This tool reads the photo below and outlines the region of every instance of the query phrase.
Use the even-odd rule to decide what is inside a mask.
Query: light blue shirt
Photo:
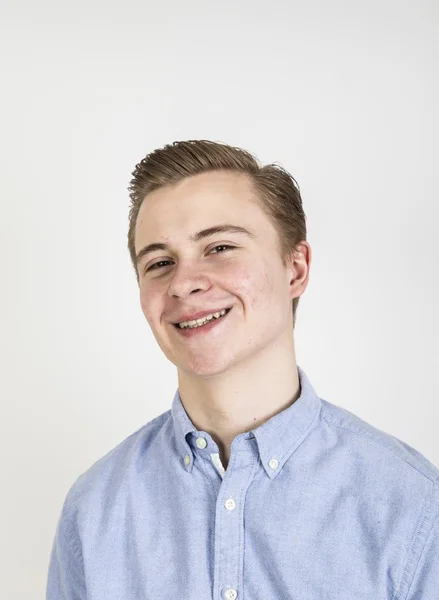
[[[439,600],[439,471],[424,456],[400,440],[373,427],[345,409],[318,397],[304,371],[298,367],[302,395],[290,406],[250,432],[237,435],[232,442],[229,463],[225,473],[220,461],[218,446],[207,432],[196,429],[185,411],[177,388],[171,409],[144,425],[79,476],[68,492],[58,522],[50,560],[46,600]]]

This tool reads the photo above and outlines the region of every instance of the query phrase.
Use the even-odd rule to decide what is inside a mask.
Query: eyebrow
[[[195,243],[205,238],[221,233],[225,233],[244,234],[252,238],[256,237],[255,233],[243,227],[235,225],[224,224],[210,227],[195,233],[189,237],[189,241]],[[146,246],[140,250],[136,257],[136,262],[137,266],[139,263],[146,255],[155,251],[161,250],[165,251],[170,249],[169,245],[164,243],[156,242]]]

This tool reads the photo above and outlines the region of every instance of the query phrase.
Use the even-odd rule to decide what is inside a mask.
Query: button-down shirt
[[[81,474],[69,489],[59,517],[48,572],[46,600],[439,600],[439,470],[417,451],[391,435],[373,427],[349,411],[318,397],[304,371],[299,367],[300,397],[291,405],[251,431],[237,435],[231,444],[228,468],[223,470],[217,445],[209,433],[195,429],[176,390],[171,409],[147,423]]]

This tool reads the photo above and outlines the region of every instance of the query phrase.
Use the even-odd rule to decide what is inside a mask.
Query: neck
[[[208,377],[196,376],[189,372],[178,370],[179,391],[183,406],[195,427],[210,434],[219,447],[223,465],[226,469],[230,454],[230,446],[236,435],[253,430],[275,415],[289,407],[300,395],[300,383],[297,369],[293,336],[290,333],[283,343],[277,343],[242,361],[236,363],[223,372]]]

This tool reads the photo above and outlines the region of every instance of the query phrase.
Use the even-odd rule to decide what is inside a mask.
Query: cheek
[[[255,308],[266,306],[270,302],[266,298],[272,295],[274,290],[273,281],[269,274],[268,269],[263,265],[237,269],[233,274],[229,281],[237,296],[241,296],[248,306]]]
[[[140,303],[142,311],[147,320],[150,324],[154,319],[154,315],[156,312],[155,307],[157,304],[154,294],[150,290],[146,291],[146,289],[141,287],[140,290]]]

